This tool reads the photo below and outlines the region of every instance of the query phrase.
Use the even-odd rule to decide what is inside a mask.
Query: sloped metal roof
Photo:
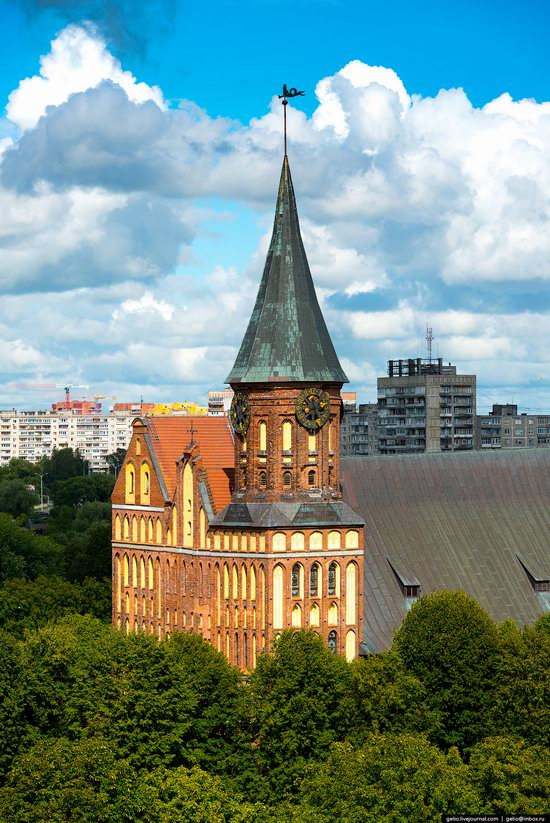
[[[303,503],[236,503],[232,502],[209,523],[210,527],[228,527],[243,528],[250,527],[273,528],[285,528],[333,526],[350,526],[361,527],[363,524],[360,516],[350,509],[347,504],[340,502],[320,502],[311,504]]]
[[[520,625],[533,621],[542,614],[548,599],[536,594],[523,566],[536,578],[548,580],[550,576],[550,449],[523,449],[518,451],[446,453],[394,456],[349,457],[341,461],[344,500],[365,518],[365,643],[370,650],[381,650],[391,646],[393,630],[399,626],[407,610],[407,600],[389,561],[409,580],[420,583],[422,595],[437,589],[465,590],[498,622],[510,617]]]
[[[294,192],[288,160],[285,155],[282,168],[272,237],[256,301],[246,333],[232,370],[225,383],[262,383],[274,380],[281,381],[344,383],[348,380],[340,364],[318,303],[313,282],[301,236]]]

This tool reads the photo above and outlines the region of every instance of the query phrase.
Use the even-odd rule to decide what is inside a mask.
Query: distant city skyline
[[[550,317],[550,59],[545,39],[550,13],[544,4],[464,3],[453,10],[427,3],[417,10],[400,1],[386,11],[357,2],[210,3],[207,10],[159,1],[136,16],[124,1],[110,17],[105,2],[84,3],[0,3],[3,54],[0,93],[5,111],[0,123],[0,408],[48,408],[63,392],[33,394],[13,387],[23,382],[88,384],[87,394],[116,395],[123,401],[206,401],[208,390],[222,387],[241,341],[262,273],[282,157],[282,112],[277,96],[283,82],[307,92],[289,107],[289,155],[306,249],[325,318],[343,366],[361,403],[376,399],[376,378],[385,374],[387,359],[425,356],[426,324],[434,328],[434,354],[477,376],[477,411],[487,412],[493,403],[516,403],[523,412],[550,409],[550,362],[546,343]]]

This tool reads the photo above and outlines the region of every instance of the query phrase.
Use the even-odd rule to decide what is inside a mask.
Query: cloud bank
[[[86,383],[119,395],[136,387],[158,400],[201,397],[224,379],[246,327],[268,244],[281,155],[281,109],[275,97],[267,114],[246,124],[207,115],[194,100],[171,109],[159,88],[144,84],[123,68],[94,29],[71,25],[57,36],[34,77],[23,79],[7,101],[6,117],[18,130],[16,139],[4,142],[0,163],[0,208],[5,218],[0,228],[0,285],[11,322],[0,325],[0,341],[20,354],[12,362],[36,376],[85,373]],[[364,399],[375,397],[374,375],[384,373],[387,358],[421,355],[425,322],[433,326],[441,356],[480,376],[482,403],[513,395],[528,407],[550,407],[550,365],[544,338],[549,319],[550,241],[550,103],[512,99],[506,92],[480,109],[473,107],[462,89],[441,90],[433,99],[414,95],[392,69],[353,61],[316,84],[317,107],[311,117],[289,105],[290,155],[306,250],[335,344]],[[239,214],[255,214],[256,233],[238,237],[250,250],[248,263],[236,269],[229,252]],[[0,401],[11,401],[5,387]]]

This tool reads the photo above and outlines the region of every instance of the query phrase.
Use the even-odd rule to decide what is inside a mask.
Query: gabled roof
[[[344,383],[348,381],[337,356],[320,309],[301,236],[295,198],[288,160],[285,155],[282,168],[272,237],[254,309],[236,361],[226,383],[262,383],[275,380],[280,381]]]
[[[222,509],[231,501],[231,483],[234,471],[234,453],[233,438],[227,417],[189,416],[153,416],[147,420],[152,445],[166,485],[169,496],[173,497],[176,485],[176,463],[193,440],[197,445],[196,452],[207,472],[208,480],[217,512]]]
[[[371,650],[381,650],[391,645],[393,630],[400,625],[409,605],[395,574],[400,577],[403,585],[420,585],[420,596],[438,589],[452,590],[461,589],[473,597],[498,622],[510,617],[520,625],[534,621],[545,609],[544,595],[535,591],[525,569],[536,579],[548,580],[550,573],[549,505],[550,501],[550,449],[537,448],[496,452],[481,451],[393,456],[348,457],[341,461],[344,500],[365,518],[365,630],[367,647]]]

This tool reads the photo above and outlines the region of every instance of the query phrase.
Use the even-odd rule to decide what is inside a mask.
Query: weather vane
[[[286,84],[283,84],[282,94],[278,95],[279,99],[281,99],[284,111],[284,156],[287,157],[287,131],[286,108],[288,104],[288,100],[298,96],[305,96],[305,91],[300,91],[293,87],[288,89]]]

